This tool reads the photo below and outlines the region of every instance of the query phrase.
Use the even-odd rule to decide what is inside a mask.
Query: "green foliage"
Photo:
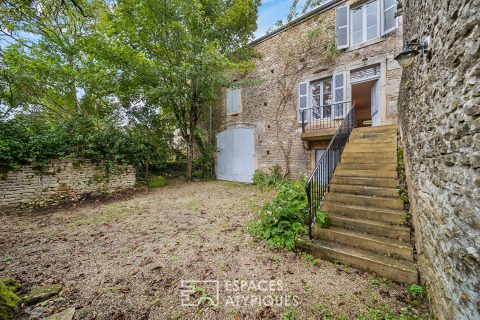
[[[313,265],[318,265],[320,262],[320,260],[313,257],[312,255],[305,252],[302,252],[301,255],[302,257],[311,262],[312,262]]]
[[[158,177],[152,177],[148,179],[148,187],[153,188],[164,186],[168,184],[168,182],[166,178],[161,176],[156,176]]]
[[[113,171],[116,164],[134,164],[142,168],[147,163],[165,161],[171,153],[170,141],[171,135],[160,133],[153,138],[148,138],[135,126],[127,129],[119,126],[115,121],[106,119],[100,122],[92,117],[82,116],[76,117],[70,121],[58,122],[47,118],[41,114],[34,113],[27,115],[19,115],[12,119],[5,121],[0,121],[0,164],[11,170],[27,164],[42,166],[50,159],[73,158],[85,158],[97,161],[101,160],[107,162],[107,171]]]
[[[12,319],[18,312],[18,307],[21,299],[2,282],[0,280],[0,319],[6,319],[4,320]]]
[[[249,230],[253,236],[265,239],[272,247],[290,249],[292,251],[295,247],[295,242],[298,235],[306,232],[306,223],[308,212],[307,206],[308,204],[305,189],[305,179],[300,179],[293,182],[285,181],[282,185],[281,189],[277,195],[271,203],[267,204],[261,209],[258,220],[251,223]]]
[[[400,312],[396,312],[387,306],[382,306],[378,308],[368,308],[367,311],[361,314],[358,319],[361,320],[421,320],[421,318],[415,315],[410,308],[401,308]]]
[[[253,184],[257,186],[262,190],[271,187],[280,185],[288,179],[283,177],[281,168],[278,164],[270,168],[270,173],[266,173],[260,170],[255,170],[253,177]]]
[[[411,296],[416,299],[419,298],[424,298],[425,296],[425,292],[423,287],[419,285],[415,284],[411,284],[407,289]]]
[[[329,217],[327,212],[320,210],[319,210],[316,215],[316,224],[323,228],[327,228],[330,224],[330,222]]]

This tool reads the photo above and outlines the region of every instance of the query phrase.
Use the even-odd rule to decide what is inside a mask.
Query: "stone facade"
[[[98,164],[93,163],[88,160],[64,161],[54,161],[48,164],[46,168],[39,170],[30,166],[25,166],[18,170],[14,171],[10,171],[0,176],[0,211],[14,208],[36,206],[42,206],[57,202],[62,199],[74,200],[85,194],[94,194],[107,193],[127,189],[133,187],[136,182],[136,173],[133,166],[119,166],[114,173],[106,174],[105,167],[102,163]]]
[[[297,83],[330,77],[333,73],[346,71],[346,91],[347,101],[351,100],[349,72],[359,68],[376,65],[380,65],[380,117],[382,125],[397,123],[397,99],[402,70],[393,58],[402,48],[402,18],[398,19],[399,26],[396,30],[373,40],[335,52],[333,59],[325,59],[325,52],[335,48],[335,7],[347,4],[351,7],[366,1],[334,1],[330,5],[326,5],[323,10],[258,40],[252,44],[262,57],[255,61],[255,68],[243,78],[242,90],[241,111],[231,115],[226,115],[226,94],[215,110],[213,117],[216,134],[226,129],[237,127],[246,127],[253,128],[255,133],[255,168],[265,171],[278,163],[284,171],[288,166],[292,177],[310,175],[315,163],[315,148],[325,148],[329,141],[315,141],[307,146],[301,141],[302,129],[297,118]],[[299,49],[307,35],[320,25],[321,27],[317,37],[324,38],[318,42],[313,42],[314,48],[306,55],[302,55]],[[293,53],[298,54],[298,60],[290,59]],[[280,81],[283,77],[287,83],[282,86]],[[297,67],[301,72],[291,71]],[[287,91],[292,88],[291,94]]]
[[[480,1],[465,0],[461,1],[439,0],[418,1],[404,0],[405,41],[427,35],[431,37],[430,51],[416,56],[412,65],[404,70],[399,101],[399,110],[401,131],[405,147],[409,182],[411,187],[410,197],[415,228],[418,263],[422,281],[427,287],[434,311],[439,319],[479,319],[480,297],[480,85]]]

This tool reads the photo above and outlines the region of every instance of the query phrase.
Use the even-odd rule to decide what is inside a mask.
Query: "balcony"
[[[333,136],[345,117],[346,111],[348,106],[353,105],[351,102],[344,102],[333,104],[313,107],[300,110],[301,114],[302,133],[301,138],[304,142],[306,149],[309,149],[310,142],[319,141],[330,140]]]

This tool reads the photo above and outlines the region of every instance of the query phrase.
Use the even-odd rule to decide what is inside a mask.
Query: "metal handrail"
[[[340,116],[336,115],[336,108],[340,105],[343,109],[347,109],[343,106],[349,105],[353,102],[350,101],[345,101],[336,103],[318,106],[302,109],[300,111],[301,116],[302,132],[303,134],[307,130],[314,130],[336,128],[340,125],[341,120],[345,118],[348,111],[342,109],[342,113]],[[323,116],[325,108],[330,108],[330,116],[326,117]]]
[[[340,160],[341,155],[345,146],[348,141],[351,132],[355,126],[355,106],[353,102],[347,114],[333,136],[324,153],[317,163],[306,184],[306,191],[307,195],[309,212],[308,223],[309,236],[312,238],[312,227],[315,222],[316,215],[322,204],[325,196],[329,192],[330,181],[333,175],[335,169]]]

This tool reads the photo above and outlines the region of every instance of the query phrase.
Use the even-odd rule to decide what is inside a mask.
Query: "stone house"
[[[251,181],[255,169],[266,171],[274,165],[280,165],[284,171],[295,177],[309,175],[347,112],[355,103],[357,126],[379,126],[397,123],[397,99],[402,69],[393,58],[402,48],[402,17],[396,17],[396,1],[390,0],[334,0],[302,16],[282,27],[252,42],[252,46],[260,53],[261,57],[255,61],[255,69],[248,74],[237,78],[239,87],[224,90],[223,99],[218,106],[214,116],[219,151],[217,162],[217,177],[222,180]]]

